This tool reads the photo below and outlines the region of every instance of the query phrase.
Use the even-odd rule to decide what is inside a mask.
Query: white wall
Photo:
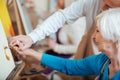
[[[35,4],[35,11],[38,16],[42,19],[45,19],[48,11],[49,11],[49,0],[34,0]]]
[[[48,9],[48,0],[34,0],[35,4],[36,7],[44,11],[47,11]]]

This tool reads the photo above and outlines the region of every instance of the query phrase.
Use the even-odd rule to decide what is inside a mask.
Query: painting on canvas
[[[6,80],[6,79],[13,70],[15,67],[15,66],[14,62],[13,57],[10,50],[8,46],[8,40],[6,40],[10,37],[15,35],[14,32],[11,22],[8,12],[6,5],[5,0],[0,0],[0,80]]]
[[[4,31],[3,26],[1,22],[1,19],[0,22],[0,80],[5,80],[9,75],[15,67],[14,61],[10,50],[8,46],[8,42]]]
[[[0,0],[0,18],[3,25],[4,30],[7,37],[8,38],[15,35],[14,32],[11,22],[8,11],[6,5],[5,0]]]

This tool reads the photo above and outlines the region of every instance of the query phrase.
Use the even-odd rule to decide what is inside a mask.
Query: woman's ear
[[[119,48],[120,46],[120,41],[116,40],[118,41],[115,41],[116,47],[117,48]]]

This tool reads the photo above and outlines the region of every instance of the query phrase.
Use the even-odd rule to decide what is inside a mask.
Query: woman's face
[[[112,42],[114,41],[104,39],[101,34],[99,29],[97,28],[99,27],[97,27],[92,37],[94,42],[97,46],[99,51],[102,52],[103,52],[107,55],[110,56],[115,53],[115,43]]]

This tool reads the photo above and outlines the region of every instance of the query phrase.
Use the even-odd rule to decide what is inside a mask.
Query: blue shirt
[[[108,58],[104,53],[102,53],[98,55],[94,55],[78,60],[71,60],[58,57],[49,55],[47,54],[43,54],[41,62],[41,64],[45,65],[55,70],[57,70],[68,75],[75,76],[82,76],[93,75],[97,75],[95,76],[99,75],[99,73],[103,65]],[[108,67],[110,62],[108,62],[105,67],[101,77],[101,80],[108,80],[109,73],[109,69]],[[120,80],[120,69],[112,78],[111,80]]]

